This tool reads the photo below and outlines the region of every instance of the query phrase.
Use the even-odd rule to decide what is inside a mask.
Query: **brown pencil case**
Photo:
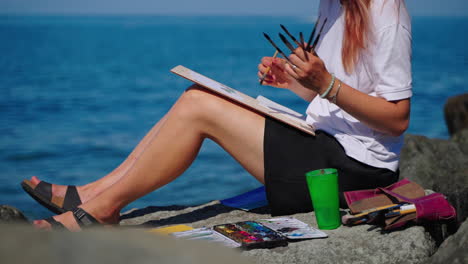
[[[406,179],[404,179],[396,183],[386,187],[367,190],[350,191],[344,193],[345,198],[352,213],[356,214],[369,209],[387,205],[402,203],[404,202],[414,204],[416,208],[416,212],[384,219],[384,225],[386,230],[397,228],[402,226],[411,221],[415,221],[430,220],[428,221],[453,219],[456,215],[455,209],[449,204],[444,195],[438,193],[434,193],[426,196],[423,188],[419,185]]]

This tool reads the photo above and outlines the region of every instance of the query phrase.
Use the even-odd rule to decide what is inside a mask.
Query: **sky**
[[[0,0],[0,14],[134,14],[169,15],[263,15],[308,16],[314,16],[318,6],[319,0],[285,0],[281,1],[277,0]],[[468,0],[406,0],[410,14],[418,16],[468,16]]]

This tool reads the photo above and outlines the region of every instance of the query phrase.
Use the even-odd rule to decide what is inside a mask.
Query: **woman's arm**
[[[394,136],[398,136],[404,133],[408,127],[409,123],[410,107],[410,99],[406,99],[394,101],[388,101],[383,98],[375,97],[361,92],[353,88],[346,84],[343,83],[336,97],[336,104],[342,109],[368,126],[378,131]],[[335,95],[338,84],[337,82],[330,93]],[[330,96],[326,97],[330,100]]]
[[[410,103],[409,99],[394,101],[389,101],[363,93],[344,83],[343,82],[336,97],[336,104],[345,111],[368,126],[378,131],[395,136],[401,135],[407,128],[409,123]],[[285,65],[286,72],[304,87],[313,91],[320,95],[326,91],[330,84],[333,76],[327,71],[322,60],[312,53],[308,54],[309,61],[305,59],[301,51],[289,56],[289,58],[295,66],[294,67],[289,64]],[[327,97],[328,100],[337,92],[340,81],[337,79]]]
[[[318,94],[314,91],[306,88],[296,81],[289,86],[288,89],[293,92],[300,97],[308,102],[311,102],[317,95]]]

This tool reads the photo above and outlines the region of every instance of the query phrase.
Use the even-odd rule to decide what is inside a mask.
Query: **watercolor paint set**
[[[220,243],[228,247],[245,249],[247,250],[257,248],[270,248],[284,246],[288,246],[288,241],[321,238],[326,238],[327,234],[317,229],[313,228],[297,219],[289,217],[280,217],[282,218],[263,219],[252,221],[244,221],[232,223],[216,225],[211,228],[207,227],[172,233],[174,237],[192,240],[202,240]]]

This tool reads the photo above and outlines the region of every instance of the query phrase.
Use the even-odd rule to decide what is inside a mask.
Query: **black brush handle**
[[[320,20],[320,15],[317,19],[317,20],[314,25],[314,27],[312,31],[306,46],[307,51],[310,51],[312,42],[317,28],[317,26]]]
[[[277,51],[290,63],[292,64],[292,63],[289,59],[287,55],[285,55],[283,51],[278,47],[268,35],[269,34],[263,33],[264,36]]]
[[[315,40],[311,48],[311,50],[315,50],[315,48],[320,38],[322,32],[327,21],[327,18],[325,18],[324,23],[323,23],[319,32],[316,39]]]
[[[300,45],[296,38],[290,33],[284,25],[280,24],[280,26],[283,30],[293,41],[294,42],[299,46]]]
[[[292,47],[292,45],[286,38],[283,34],[279,33],[279,36],[280,38],[286,46],[290,49],[291,53],[295,54],[293,53],[296,53],[294,51],[295,49],[293,45]]]

